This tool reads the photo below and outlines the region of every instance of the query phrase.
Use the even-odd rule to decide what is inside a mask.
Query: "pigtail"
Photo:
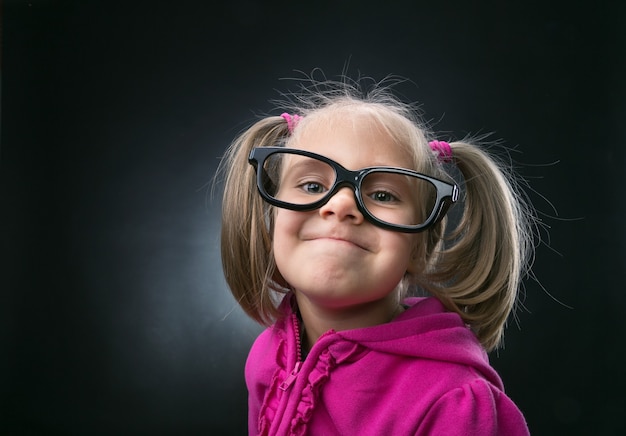
[[[269,207],[257,193],[255,171],[248,161],[248,157],[252,148],[260,146],[274,146],[284,141],[289,132],[285,119],[278,117],[269,117],[255,123],[232,143],[222,161],[220,170],[226,171],[222,207],[221,250],[222,265],[225,279],[236,300],[247,314],[256,321],[264,325],[270,325],[277,316],[276,306],[268,287],[275,273],[270,232],[267,224],[271,218],[269,214]]]
[[[478,147],[464,142],[450,143],[456,164],[465,179],[464,209],[459,223],[449,234],[444,245],[435,255],[431,273],[427,275],[430,282],[429,290],[443,301],[450,309],[459,313],[472,328],[485,348],[489,351],[500,345],[508,316],[515,306],[522,276],[526,273],[532,242],[530,207],[524,202],[514,182],[500,164]]]

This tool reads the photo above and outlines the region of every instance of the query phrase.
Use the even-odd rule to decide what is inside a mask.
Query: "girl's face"
[[[280,273],[296,292],[318,307],[334,310],[353,307],[361,304],[381,302],[394,290],[407,271],[418,236],[413,234],[390,231],[375,226],[365,219],[357,207],[353,190],[344,186],[322,207],[309,213],[276,208],[273,240],[275,261]],[[371,166],[390,166],[408,168],[412,166],[410,155],[394,143],[390,137],[372,126],[372,122],[365,120],[349,120],[333,123],[332,127],[323,122],[311,120],[312,125],[307,126],[306,134],[289,147],[310,151],[329,157],[348,169],[355,170]]]

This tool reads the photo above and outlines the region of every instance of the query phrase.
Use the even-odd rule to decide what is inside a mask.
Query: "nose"
[[[351,188],[343,187],[336,192],[319,210],[320,215],[324,218],[336,217],[339,221],[348,220],[355,224],[359,224],[364,221],[364,217],[357,206],[354,192]]]

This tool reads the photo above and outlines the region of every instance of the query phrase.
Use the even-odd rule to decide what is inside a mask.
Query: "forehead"
[[[289,143],[288,147],[311,151],[329,157],[349,169],[358,169],[371,166],[390,166],[406,168],[412,168],[414,159],[409,147],[405,144],[400,143],[396,137],[390,133],[389,127],[384,125],[379,118],[367,113],[344,111],[329,111],[317,113],[307,119],[296,137]]]

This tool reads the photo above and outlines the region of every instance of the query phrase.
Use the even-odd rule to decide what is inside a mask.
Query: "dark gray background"
[[[2,23],[1,237],[0,364],[0,435],[81,434],[245,434],[246,395],[242,372],[246,353],[258,330],[238,309],[223,282],[219,256],[219,198],[211,200],[207,190],[226,144],[258,114],[272,110],[268,101],[294,84],[278,79],[319,68],[334,78],[347,66],[348,74],[382,78],[390,73],[412,79],[399,88],[409,101],[417,101],[443,139],[490,131],[512,148],[521,172],[542,196],[531,194],[550,228],[550,248],[539,246],[534,271],[547,292],[532,280],[526,283],[525,309],[507,331],[506,348],[491,357],[507,386],[507,391],[525,413],[533,435],[624,435],[624,337],[626,332],[624,192],[625,14],[620,2],[578,2],[264,1],[215,2],[203,1],[4,1]]]

